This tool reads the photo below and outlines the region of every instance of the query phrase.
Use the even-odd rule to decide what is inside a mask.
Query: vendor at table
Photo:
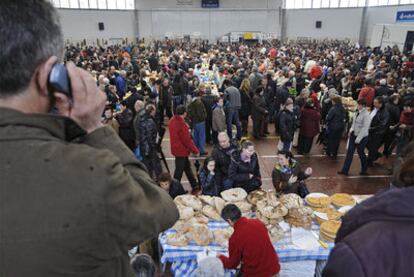
[[[221,213],[222,218],[234,228],[234,232],[229,240],[229,257],[222,255],[218,255],[218,257],[222,262],[226,269],[236,269],[241,262],[241,276],[246,277],[250,276],[255,277],[268,277],[279,276],[280,268],[279,260],[271,241],[265,225],[259,219],[249,219],[241,216],[241,211],[235,204],[230,204],[225,206]]]

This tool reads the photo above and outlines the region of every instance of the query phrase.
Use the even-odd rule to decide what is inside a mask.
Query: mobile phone
[[[57,92],[59,92],[65,94],[68,98],[72,99],[72,93],[70,81],[68,72],[64,64],[60,64],[58,63],[53,66],[48,78],[48,88],[50,93]]]

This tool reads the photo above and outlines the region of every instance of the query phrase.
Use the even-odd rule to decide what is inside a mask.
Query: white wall
[[[213,40],[231,31],[259,31],[281,35],[282,21],[280,11],[282,0],[220,0],[220,8],[201,8],[201,0],[191,0],[189,5],[178,5],[178,0],[136,0],[137,11],[95,10],[83,10],[59,9],[63,31],[65,38],[74,41],[85,39],[90,43],[98,38],[103,38],[107,40],[111,38],[123,38],[127,37],[132,40],[136,37],[155,38],[163,38],[168,33],[182,35],[200,32],[202,38]],[[285,34],[287,38],[296,38],[301,37],[350,39],[357,42],[360,38],[366,45],[370,43],[375,24],[395,24],[395,20],[397,11],[414,10],[414,5],[404,5],[402,6],[372,7],[366,8],[365,13],[363,8],[314,9],[292,10],[286,10]],[[105,22],[105,31],[98,31],[98,22]],[[322,21],[322,29],[316,29],[315,21]],[[405,24],[414,25],[414,23],[402,23]]]
[[[279,13],[279,8],[282,4],[282,0],[258,0],[254,1],[246,0],[225,0],[220,1],[220,8],[201,8],[201,0],[193,0],[191,5],[178,5],[176,0],[137,0],[136,7],[138,10],[138,29],[139,37],[144,37],[163,38],[167,32],[176,35],[190,35],[195,32],[199,32],[203,39],[217,40],[220,36],[232,31],[256,31],[280,34]]]
[[[369,43],[371,40],[373,31],[376,24],[397,24],[410,25],[414,25],[414,22],[396,23],[396,15],[398,11],[407,11],[414,10],[414,5],[405,5],[403,6],[399,6],[377,7],[371,7],[367,9],[366,20],[367,24],[366,25],[367,30],[365,40],[366,43]]]
[[[88,44],[96,43],[96,38],[108,40],[116,38],[127,38],[131,41],[137,37],[137,32],[135,16],[135,11],[118,11],[112,10],[108,11],[98,10],[88,10],[58,9],[60,16],[63,34],[65,39],[75,42],[86,39]],[[104,31],[99,31],[98,25],[99,21],[104,23]]]
[[[362,17],[362,8],[338,8],[336,9],[311,9],[289,10],[286,11],[286,16],[287,20],[286,25],[286,36],[290,39],[295,39],[299,37],[303,37],[321,39],[327,38],[350,39],[358,42]],[[322,21],[322,28],[318,29],[315,27],[316,21]]]

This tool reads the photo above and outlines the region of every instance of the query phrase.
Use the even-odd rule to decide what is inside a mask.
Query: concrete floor
[[[308,187],[311,192],[323,192],[329,195],[338,192],[343,192],[353,194],[373,194],[380,190],[388,187],[390,181],[389,170],[392,165],[393,157],[387,160],[382,158],[377,161],[380,164],[368,170],[369,176],[359,176],[360,168],[359,157],[355,155],[349,176],[336,175],[343,165],[346,152],[346,139],[342,140],[337,160],[331,159],[324,155],[322,147],[314,144],[310,156],[307,157],[296,155],[296,149],[291,150],[304,169],[309,166],[313,168],[313,175],[306,182]],[[275,163],[276,147],[279,138],[274,135],[273,124],[269,126],[270,135],[265,139],[257,141],[253,140],[259,159],[264,189],[272,188],[271,177],[272,170]],[[174,171],[174,158],[171,154],[170,148],[169,135],[167,131],[162,146],[172,175]],[[182,181],[185,188],[190,191],[190,186],[184,174]],[[211,153],[212,146],[207,144],[205,150]],[[199,159],[202,165],[204,158],[199,158],[191,157],[193,163],[195,159]],[[195,173],[195,167],[193,169]]]

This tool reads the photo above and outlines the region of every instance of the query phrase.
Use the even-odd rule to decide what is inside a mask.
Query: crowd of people
[[[275,41],[262,44],[209,44],[204,41],[196,43],[167,40],[152,42],[146,46],[142,40],[137,45],[101,47],[67,47],[65,57],[92,73],[101,89],[106,92],[108,99],[103,122],[113,127],[128,146],[147,167],[155,179],[163,172],[159,157],[161,141],[167,125],[170,131],[172,155],[176,156],[174,178],[180,181],[185,172],[193,190],[197,191],[214,183],[218,187],[203,190],[208,194],[216,195],[224,189],[239,185],[249,191],[260,186],[260,170],[256,156],[248,157],[239,143],[250,137],[257,143],[269,134],[269,125],[274,124],[276,134],[281,138],[274,150],[293,153],[293,147],[298,155],[309,156],[317,136],[328,158],[336,159],[341,141],[347,136],[347,157],[338,174],[348,175],[355,148],[361,160],[361,175],[368,175],[368,170],[382,156],[388,158],[395,148],[399,156],[412,139],[414,96],[414,56],[401,53],[397,48],[375,49],[359,47],[343,41],[282,43]],[[189,155],[199,155],[212,158],[216,166],[215,170],[206,171],[207,165],[194,175],[189,159]],[[232,146],[229,150],[221,149],[220,137],[231,141]],[[205,144],[214,144],[213,151],[209,157]],[[252,133],[247,133],[250,119],[252,123]],[[221,165],[224,156],[225,166]]]
[[[381,156],[387,158],[397,151],[391,188],[354,207],[344,217],[323,276],[413,276],[412,259],[409,254],[414,250],[410,239],[413,232],[413,191],[414,56],[389,47],[383,50],[360,47],[344,41],[239,43],[228,45],[165,40],[120,46],[64,46],[57,11],[48,0],[25,1],[5,0],[0,7],[0,61],[3,67],[0,73],[0,158],[1,162],[0,227],[0,276],[134,276],[154,276],[158,270],[151,257],[142,253],[160,233],[171,227],[180,217],[173,197],[188,193],[181,184],[182,174],[186,174],[194,194],[217,196],[224,190],[240,187],[250,192],[262,187],[259,159],[254,147],[274,129],[280,139],[274,147],[277,155],[272,174],[272,182],[277,194],[295,193],[304,198],[308,193],[305,181],[314,173],[311,167],[303,168],[293,154],[309,155],[317,137],[329,159],[336,159],[342,139],[347,137],[347,156],[339,174],[348,175],[355,149],[361,160],[361,175],[369,174],[369,170]],[[227,204],[220,215],[235,230],[229,241],[229,254],[199,263],[198,276],[236,268],[241,264],[241,276],[279,276],[280,264],[265,225],[258,219],[246,219],[235,204]],[[59,91],[50,80],[50,73],[63,52],[70,83],[70,92]],[[168,127],[171,151],[175,159],[174,174],[169,173],[162,145]],[[204,156],[204,165],[194,174],[190,155]],[[127,251],[139,243],[139,253],[130,259]],[[211,153],[207,152],[206,144],[213,144]]]

